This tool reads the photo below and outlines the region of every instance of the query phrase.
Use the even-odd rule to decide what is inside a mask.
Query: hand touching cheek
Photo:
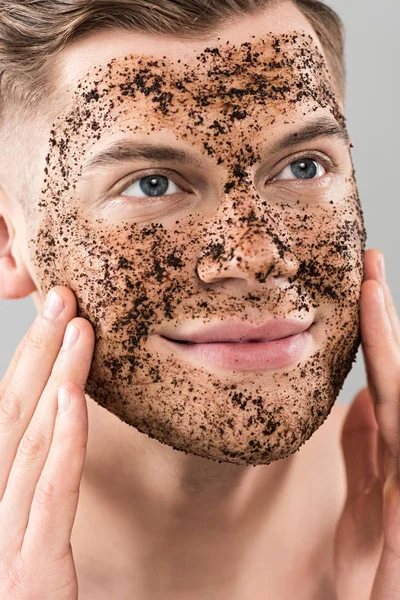
[[[345,600],[356,597],[367,598],[371,600],[395,600],[398,596],[400,585],[400,486],[399,473],[400,445],[399,424],[400,382],[400,325],[390,290],[386,281],[382,254],[375,250],[368,250],[365,255],[365,279],[362,287],[361,308],[361,326],[363,349],[367,374],[368,386],[358,394],[351,407],[343,429],[342,440],[347,471],[348,495],[336,536],[336,561],[338,598]]]

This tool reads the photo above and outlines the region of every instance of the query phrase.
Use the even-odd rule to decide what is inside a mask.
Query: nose
[[[198,260],[196,271],[201,281],[208,284],[230,280],[242,285],[244,279],[248,288],[255,290],[260,288],[281,286],[288,277],[295,275],[299,268],[299,263],[282,236],[279,236],[274,228],[266,223],[258,221],[244,227],[230,228],[228,234],[210,243]]]

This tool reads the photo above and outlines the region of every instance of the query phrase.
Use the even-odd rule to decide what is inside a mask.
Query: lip
[[[312,323],[310,320],[276,319],[260,325],[255,325],[239,321],[225,321],[218,323],[213,323],[204,325],[192,331],[181,329],[160,332],[159,335],[172,341],[190,342],[198,344],[215,343],[219,342],[224,343],[228,342],[235,343],[256,341],[254,342],[268,341],[272,341],[300,334],[309,329]]]
[[[260,326],[256,326],[237,321],[225,322],[218,324],[210,324],[190,333],[179,333],[175,330],[169,334],[163,332],[160,336],[167,348],[175,353],[183,360],[227,370],[244,371],[260,371],[275,370],[287,367],[301,360],[310,344],[312,336],[309,330],[313,323],[309,321],[275,320]],[[173,339],[167,336],[173,334]]]

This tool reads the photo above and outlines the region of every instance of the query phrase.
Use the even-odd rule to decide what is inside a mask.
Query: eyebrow
[[[200,160],[185,150],[167,146],[154,145],[147,142],[136,142],[132,140],[123,140],[112,144],[84,164],[82,171],[82,176],[86,176],[92,171],[105,166],[109,166],[117,163],[130,161],[139,159],[143,159],[158,162],[176,161],[198,167],[202,164]]]
[[[279,140],[268,151],[274,154],[288,148],[312,141],[319,138],[327,137],[335,139],[346,146],[350,141],[348,133],[345,127],[339,124],[335,119],[327,117],[322,117],[305,125],[297,131],[286,135]]]
[[[110,145],[86,162],[82,170],[82,177],[88,177],[91,171],[104,167],[140,159],[156,162],[164,162],[173,161],[196,167],[204,166],[199,158],[185,150],[169,146],[131,140],[121,140]],[[350,140],[346,128],[332,118],[323,117],[305,125],[295,132],[287,134],[280,139],[268,149],[268,153],[275,154],[287,149],[312,141],[317,138],[328,137],[333,138],[344,144],[348,144]]]

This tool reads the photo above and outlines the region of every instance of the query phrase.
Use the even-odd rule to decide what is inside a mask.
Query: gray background
[[[399,213],[396,182],[399,156],[398,148],[399,128],[399,96],[400,92],[398,62],[400,54],[400,37],[397,30],[400,15],[396,0],[382,0],[378,3],[364,0],[330,0],[326,2],[337,11],[344,21],[347,39],[347,111],[348,127],[354,143],[354,159],[360,193],[363,205],[368,235],[367,248],[378,248],[385,253],[388,278],[397,306],[400,307],[400,271],[397,267],[400,248],[397,233]],[[0,378],[4,373],[16,346],[25,334],[36,314],[33,302],[29,299],[0,302]],[[343,403],[350,403],[355,392],[365,385],[365,373],[360,349],[357,362],[347,379],[339,399]]]

